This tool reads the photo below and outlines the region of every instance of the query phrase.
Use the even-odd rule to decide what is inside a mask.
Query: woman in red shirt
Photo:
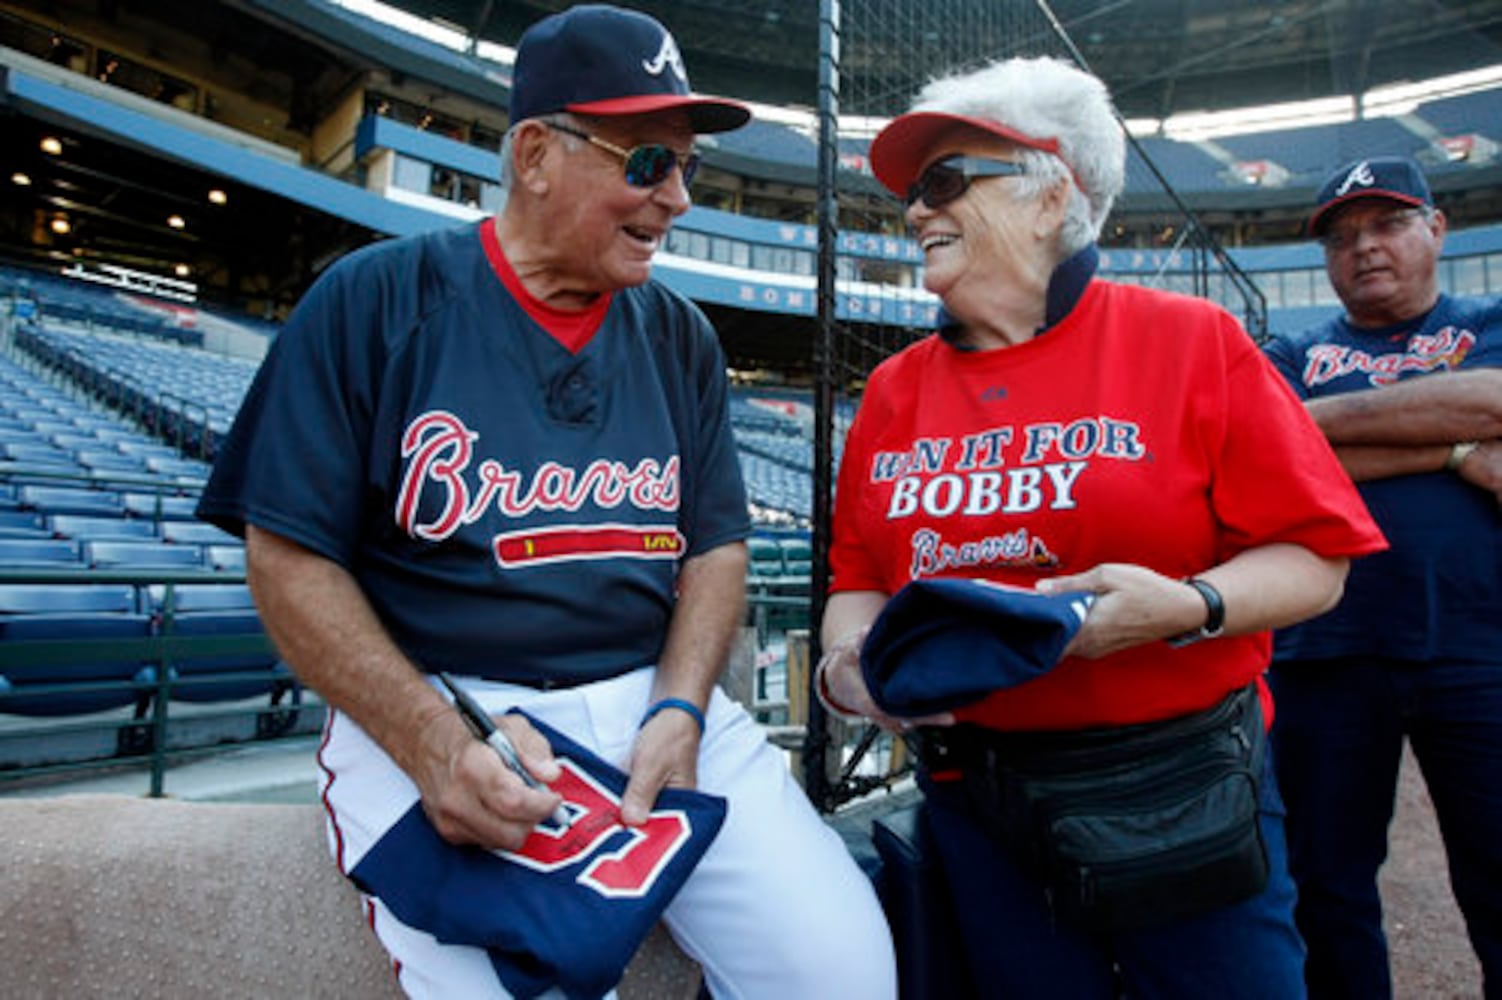
[[[1235,318],[1208,301],[1098,280],[1095,240],[1124,181],[1124,141],[1104,87],[1097,79],[1055,59],[1015,59],[931,83],[914,107],[878,134],[869,153],[877,179],[907,201],[907,218],[924,252],[924,285],[944,303],[939,331],[884,362],[872,373],[847,441],[839,475],[819,689],[831,708],[925,736],[920,783],[960,916],[973,980],[983,995],[1113,997],[1118,991],[1183,997],[1301,995],[1303,948],[1295,930],[1277,792],[1258,753],[1256,833],[1266,871],[1253,895],[1123,925],[1060,905],[1058,872],[1018,854],[1049,854],[1057,840],[997,802],[1007,759],[1175,732],[1243,693],[1266,721],[1272,709],[1262,677],[1270,655],[1270,630],[1327,611],[1340,597],[1349,559],[1386,545],[1323,438]],[[1040,676],[925,717],[902,718],[871,689],[859,655],[868,631],[893,596],[914,580],[975,578],[1042,593],[1088,592],[1093,602],[1060,661]]]

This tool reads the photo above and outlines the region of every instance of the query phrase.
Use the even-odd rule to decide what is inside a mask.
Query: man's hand
[[[700,745],[700,732],[696,720],[686,712],[672,708],[656,713],[638,733],[629,764],[629,780],[621,805],[621,819],[628,826],[637,826],[645,822],[657,799],[659,792],[665,787],[692,789],[697,787],[697,762]]]
[[[531,789],[511,771],[489,745],[476,738],[450,708],[451,719],[434,719],[424,746],[424,766],[414,774],[426,813],[443,839],[456,844],[474,844],[489,849],[518,849],[536,825],[551,815],[563,800],[549,789]],[[561,770],[545,738],[523,719],[510,714],[495,719],[514,745],[525,768],[544,785],[558,779]]]
[[[1469,483],[1491,493],[1498,502],[1502,504],[1502,439],[1493,439],[1483,442],[1465,458],[1455,470],[1460,477]]]

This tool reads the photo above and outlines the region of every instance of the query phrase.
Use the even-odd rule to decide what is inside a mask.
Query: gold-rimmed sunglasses
[[[691,182],[700,164],[700,155],[694,152],[681,155],[666,145],[659,143],[638,145],[629,150],[603,139],[559,122],[542,120],[548,127],[583,140],[622,159],[625,177],[628,185],[645,188],[654,187],[667,180],[675,165],[681,170],[683,183],[686,188]]]

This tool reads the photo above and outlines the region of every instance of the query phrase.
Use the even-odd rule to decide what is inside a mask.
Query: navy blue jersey
[[[1439,658],[1494,660],[1502,644],[1502,622],[1495,610],[1502,605],[1502,518],[1493,495],[1446,471],[1373,480],[1357,484],[1362,496],[1391,545],[1391,549],[1353,561],[1343,599],[1336,609],[1276,634],[1275,660],[1312,659],[1357,655],[1378,655],[1415,660]],[[1433,310],[1422,317],[1393,327],[1371,330],[1356,328],[1340,316],[1299,336],[1271,340],[1266,352],[1300,397],[1307,399],[1384,386],[1402,379],[1464,368],[1502,366],[1502,298],[1441,298]]]
[[[504,286],[481,240],[495,232],[487,222],[375,245],[342,259],[309,290],[269,352],[236,418],[199,507],[199,515],[238,534],[247,522],[296,542],[348,568],[399,645],[422,668],[526,683],[593,680],[656,662],[663,642],[680,559],[747,536],[750,524],[729,418],[724,360],[711,328],[696,306],[654,282],[614,292],[597,332],[574,352],[536,323]]]

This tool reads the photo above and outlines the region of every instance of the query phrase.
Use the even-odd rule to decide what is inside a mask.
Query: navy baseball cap
[[[1322,186],[1316,199],[1316,208],[1308,223],[1308,233],[1320,236],[1330,219],[1329,213],[1337,207],[1361,198],[1378,197],[1416,207],[1434,205],[1431,191],[1419,166],[1412,160],[1402,157],[1372,157],[1347,164],[1331,175]]]
[[[907,583],[889,600],[873,624],[861,649],[862,673],[874,702],[887,713],[902,718],[953,710],[978,701],[997,690],[1013,687],[1042,676],[1057,665],[1066,646],[1081,626],[1095,595],[1082,591],[1049,594],[981,579],[922,579]]]
[[[512,123],[563,111],[602,116],[639,114],[677,108],[686,110],[695,133],[714,133],[738,128],[751,118],[747,106],[727,99],[692,94],[683,60],[673,36],[657,20],[641,12],[603,4],[586,4],[549,16],[533,24],[521,37],[515,59],[509,111]]]

